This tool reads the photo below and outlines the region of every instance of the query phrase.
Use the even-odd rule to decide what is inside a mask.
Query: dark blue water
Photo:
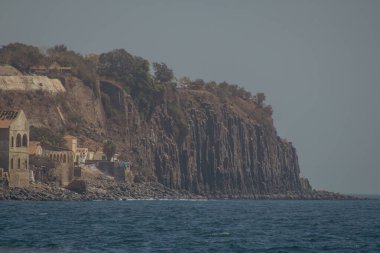
[[[206,252],[373,252],[380,252],[380,200],[369,200],[367,201],[116,201],[72,202],[0,202],[0,252]]]

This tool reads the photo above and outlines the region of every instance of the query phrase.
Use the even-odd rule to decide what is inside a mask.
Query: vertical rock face
[[[118,99],[124,99],[118,104],[117,113],[111,116],[107,116],[100,96],[95,96],[93,92],[79,80],[65,80],[66,93],[64,97],[30,93],[11,94],[3,92],[0,106],[10,108],[15,107],[24,108],[31,123],[39,127],[48,127],[54,130],[74,131],[83,137],[91,139],[101,144],[104,139],[112,139],[117,146],[118,153],[122,154],[132,165],[132,169],[136,179],[157,181],[173,189],[186,190],[193,193],[218,197],[227,197],[234,196],[241,197],[266,194],[309,194],[312,190],[307,179],[301,178],[296,151],[292,144],[278,137],[271,120],[260,120],[252,115],[254,104],[242,101],[240,106],[204,91],[177,90],[178,112],[174,113],[168,98],[156,108],[149,120],[144,119],[129,95],[118,92]]]
[[[206,97],[185,95],[180,97],[182,106],[187,123],[187,134],[182,140],[174,134],[176,126],[175,120],[168,114],[165,105],[156,111],[150,123],[152,134],[145,134],[143,154],[145,165],[153,169],[153,173],[159,182],[171,188],[184,189],[194,193],[218,196],[251,196],[257,194],[287,194],[291,193],[302,194],[311,191],[311,187],[306,179],[300,178],[300,171],[296,151],[292,144],[280,139],[272,126],[259,124],[254,120],[230,105],[216,101],[209,101]]]

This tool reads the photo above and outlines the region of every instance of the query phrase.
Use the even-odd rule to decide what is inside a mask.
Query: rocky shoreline
[[[100,187],[93,185],[86,185],[85,191],[76,189],[75,191],[64,188],[57,187],[44,184],[34,184],[26,188],[10,188],[6,190],[0,190],[0,200],[21,200],[44,201],[79,201],[102,200],[138,200],[151,199],[158,200],[162,199],[175,200],[226,200],[230,199],[253,200],[358,200],[363,198],[361,198],[324,191],[313,191],[307,194],[287,193],[289,194],[255,195],[242,195],[226,196],[221,194],[205,195],[198,195],[183,191],[177,191],[166,187],[161,184],[153,182],[135,184],[115,183]]]

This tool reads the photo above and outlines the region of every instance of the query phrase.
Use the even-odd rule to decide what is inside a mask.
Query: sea
[[[344,253],[355,252],[380,252],[380,199],[347,201],[324,200],[283,200],[254,200],[213,200],[201,201],[179,200],[138,200],[116,201],[63,201],[59,202],[15,201],[0,201],[0,252],[22,253],[29,252],[55,253],[60,252],[86,253],[95,252],[269,252],[340,252]]]

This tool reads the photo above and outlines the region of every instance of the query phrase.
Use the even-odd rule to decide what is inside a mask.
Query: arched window
[[[26,134],[24,134],[22,138],[22,145],[23,147],[27,147],[28,145],[28,139]]]
[[[25,161],[25,168],[28,169],[28,162],[26,158]]]
[[[63,157],[63,163],[66,163],[66,154],[64,154]]]
[[[14,147],[14,137],[12,135],[11,140],[11,147]]]
[[[21,161],[19,157],[18,162],[18,169],[22,168],[21,167]]]
[[[53,157],[51,153],[50,155],[50,159],[53,159]]]
[[[13,163],[13,157],[10,162],[10,167],[12,170],[14,166]]]
[[[17,134],[16,141],[16,147],[21,147],[21,135],[19,134]]]

